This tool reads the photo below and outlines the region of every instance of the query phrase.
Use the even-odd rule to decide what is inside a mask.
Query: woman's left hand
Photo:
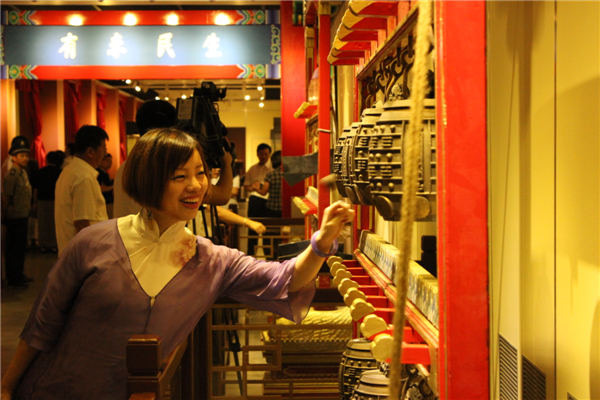
[[[318,236],[315,238],[318,248],[325,253],[327,253],[331,247],[334,241],[340,234],[346,224],[353,221],[355,213],[350,207],[352,206],[341,200],[332,204],[325,209]]]

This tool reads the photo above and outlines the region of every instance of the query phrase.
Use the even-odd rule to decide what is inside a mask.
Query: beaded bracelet
[[[338,248],[338,244],[337,239],[334,239],[334,240],[330,249],[328,253],[324,253],[318,249],[317,243],[316,242],[316,238],[319,233],[319,230],[315,231],[312,236],[310,241],[312,250],[319,256],[325,258],[333,255],[336,254]]]

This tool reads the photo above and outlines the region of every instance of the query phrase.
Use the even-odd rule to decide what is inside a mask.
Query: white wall
[[[567,391],[577,399],[600,398],[600,168],[599,114],[600,106],[600,5],[596,2],[488,2],[488,104],[490,275],[491,313],[490,317],[492,398],[498,398],[498,380],[497,339],[499,333],[518,349],[518,355],[526,357],[546,375],[546,399],[567,399]]]
[[[273,128],[273,118],[281,116],[281,106],[280,101],[270,100],[265,102],[265,107],[261,109],[256,101],[238,102],[228,102],[226,101],[219,103],[219,116],[224,125],[228,127],[245,127],[246,131],[246,152],[244,156],[247,169],[258,161],[256,154],[256,147],[263,142],[273,146],[270,135]],[[281,149],[273,149],[273,151]]]

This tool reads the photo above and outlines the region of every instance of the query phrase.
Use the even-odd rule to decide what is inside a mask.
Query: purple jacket
[[[142,289],[133,272],[115,220],[109,220],[86,228],[73,239],[50,272],[44,287],[35,303],[21,336],[31,346],[41,351],[24,375],[16,392],[16,399],[126,399],[126,378],[125,351],[128,338],[134,334],[150,333],[160,336],[163,355],[168,354],[191,332],[200,319],[218,298],[226,296],[255,308],[274,312],[299,323],[307,313],[315,291],[314,286],[310,285],[300,291],[288,294],[287,289],[293,273],[295,259],[280,263],[257,260],[234,249],[214,245],[207,239],[197,237],[197,252],[158,294],[152,307],[148,296]]]

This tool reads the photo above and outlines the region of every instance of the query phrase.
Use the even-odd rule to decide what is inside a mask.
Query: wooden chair
[[[178,397],[185,399],[191,398],[190,393],[190,384],[193,380],[192,363],[190,352],[186,351],[190,339],[184,341],[171,352],[165,359],[161,360],[160,337],[148,334],[143,335],[133,335],[128,341],[126,353],[126,360],[128,372],[127,385],[129,400],[170,400]],[[174,392],[179,392],[179,396],[174,396]]]

